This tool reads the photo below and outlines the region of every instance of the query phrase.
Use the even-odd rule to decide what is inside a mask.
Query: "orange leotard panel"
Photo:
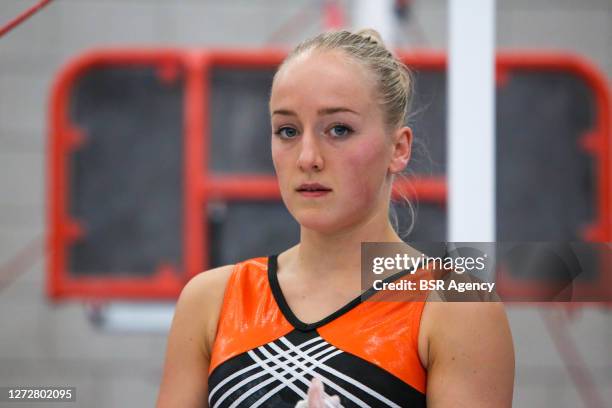
[[[210,374],[219,364],[237,355],[267,343],[290,332],[293,328],[287,321],[276,305],[268,283],[267,272],[267,257],[261,257],[252,259],[236,264],[226,287],[223,303],[219,319],[216,338],[213,347],[209,369]]]
[[[373,363],[386,370],[424,394],[426,390],[426,372],[420,361],[418,354],[418,331],[420,319],[425,302],[418,302],[404,303],[400,302],[366,301],[344,315],[342,319],[337,319],[319,328],[319,332],[322,337],[339,348]]]

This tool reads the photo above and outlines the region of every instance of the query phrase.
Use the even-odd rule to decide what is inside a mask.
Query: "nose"
[[[317,137],[313,132],[304,132],[304,133],[301,139],[300,148],[297,164],[300,169],[305,172],[316,171],[322,171],[324,164],[324,162]]]

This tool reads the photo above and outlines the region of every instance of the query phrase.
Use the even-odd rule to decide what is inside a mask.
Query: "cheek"
[[[343,164],[346,170],[345,174],[348,179],[347,184],[351,186],[351,193],[368,200],[374,198],[379,192],[385,177],[388,163],[385,147],[382,143],[377,143],[371,142],[360,145],[358,150],[353,151],[346,155],[347,161]]]
[[[272,144],[271,153],[275,173],[279,183],[279,187],[281,188],[281,196],[285,194],[286,186],[291,184],[293,175],[292,174],[292,168],[294,167],[295,161],[290,152],[281,145],[273,141]]]
[[[287,159],[287,155],[285,151],[284,153],[282,147],[273,139],[271,145],[271,154],[274,167],[278,177],[280,177],[286,164]]]

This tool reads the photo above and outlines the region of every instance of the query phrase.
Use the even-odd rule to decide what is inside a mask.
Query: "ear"
[[[413,136],[412,131],[410,127],[405,126],[395,131],[393,137],[392,156],[389,165],[389,172],[393,174],[402,172],[406,168],[411,156],[411,152]]]

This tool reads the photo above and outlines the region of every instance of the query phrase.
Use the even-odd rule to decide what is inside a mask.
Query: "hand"
[[[320,379],[316,377],[314,377],[308,390],[307,401],[302,400],[298,402],[295,408],[343,408],[340,402],[340,398],[337,396],[330,396],[325,393],[323,385]]]

